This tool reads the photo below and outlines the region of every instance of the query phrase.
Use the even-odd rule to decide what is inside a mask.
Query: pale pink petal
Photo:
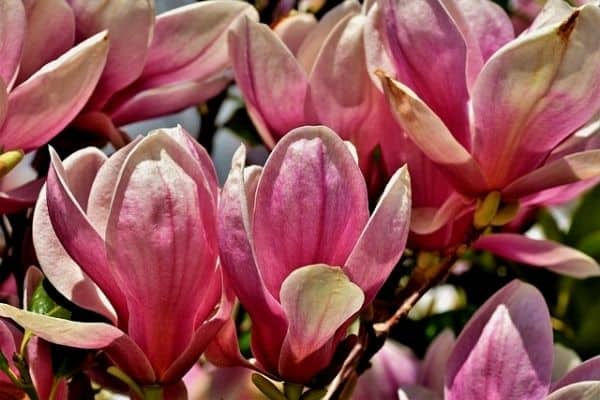
[[[99,288],[73,259],[69,255],[62,245],[53,228],[48,211],[46,192],[44,187],[35,206],[32,227],[32,235],[38,261],[48,279],[62,295],[79,306],[97,312],[116,324],[117,318],[115,311]],[[64,161],[64,167],[67,180],[71,186],[73,195],[82,207],[86,207],[90,188],[98,170],[105,161],[107,157],[96,148],[87,148],[74,153]]]
[[[112,274],[125,295],[130,312],[128,333],[148,357],[157,375],[161,377],[187,346],[193,334],[196,312],[203,304],[207,284],[215,278],[217,250],[215,223],[216,204],[197,163],[184,148],[162,131],[154,131],[131,150],[121,170],[114,193],[106,233],[107,254]]]
[[[317,27],[317,20],[313,14],[300,12],[289,16],[288,16],[276,24],[273,30],[277,34],[290,50],[293,54],[297,55],[299,49],[307,37]]]
[[[443,397],[444,389],[444,383],[448,361],[452,353],[456,339],[453,332],[449,329],[444,329],[435,339],[428,348],[420,368],[419,373],[418,383],[426,387],[431,389],[436,393]]]
[[[451,180],[456,189],[466,194],[473,194],[485,190],[487,185],[477,162],[453,135],[448,129],[439,116],[410,89],[401,83],[382,74],[382,83],[390,105],[399,124],[403,127],[407,134],[422,151],[436,164],[440,167]]]
[[[536,0],[512,0],[513,5],[519,13],[525,13],[533,21],[523,33],[524,34],[533,33],[537,30],[545,27],[557,24],[568,18],[573,11],[573,9],[565,0],[546,0],[542,8],[540,3]]]
[[[445,399],[450,400],[468,398],[494,400],[517,399],[541,399],[548,392],[552,369],[552,331],[549,313],[543,296],[532,285],[514,281],[501,289],[480,308],[466,325],[458,338],[454,349],[448,363],[445,388]]]
[[[564,377],[572,370],[578,366],[581,365],[582,361],[578,355],[574,350],[563,345],[559,343],[554,343],[554,357],[552,377],[553,388],[559,380]]]
[[[595,39],[600,35],[600,7],[589,5],[575,11],[563,24],[547,27],[513,41],[495,54],[484,67],[473,89],[472,101],[474,120],[474,138],[473,152],[493,187],[501,188],[516,178],[539,166],[553,149],[592,117],[600,107],[600,97],[595,95],[600,89],[600,50]]]
[[[26,14],[21,0],[5,0],[0,3],[0,54],[2,54],[0,61],[0,79],[4,81],[9,88],[12,87],[14,81],[17,75],[25,40],[27,24],[26,19]]]
[[[291,365],[300,363],[314,353],[318,351],[335,335],[337,330],[363,307],[364,295],[361,289],[350,281],[340,268],[331,267],[323,264],[304,266],[295,270],[282,283],[280,296],[282,305],[289,323],[287,333],[281,351],[280,369],[287,370]],[[303,376],[310,376],[310,371],[293,371],[294,375]]]
[[[473,246],[478,249],[487,250],[499,256],[528,265],[543,267],[558,273],[578,278],[584,278],[600,275],[600,267],[594,259],[575,249],[549,240],[532,239],[522,235],[507,233],[499,233],[481,237]]]
[[[360,170],[344,142],[332,131],[325,126],[299,128],[288,133],[277,145],[271,154],[265,166],[258,186],[255,203],[253,233],[257,264],[266,286],[271,294],[277,299],[283,280],[296,268],[317,263],[323,263],[335,266],[343,266],[365,226],[368,218],[367,188]]]
[[[31,298],[33,294],[43,280],[44,276],[41,270],[34,266],[30,266],[27,270],[25,275],[23,287],[23,309],[28,310],[30,309]]]
[[[564,185],[576,183],[583,180],[600,177],[600,150],[589,150],[583,152],[571,154],[557,160],[551,162],[525,175],[520,177],[508,185],[502,192],[506,198],[518,198],[548,189]]]
[[[123,332],[114,326],[104,323],[77,322],[47,316],[26,311],[4,304],[0,304],[0,316],[11,319],[21,326],[29,330],[41,338],[49,342],[61,345],[85,349],[104,349],[117,365],[124,370],[131,377],[141,382],[154,382],[154,374],[147,359],[136,344]]]
[[[394,62],[393,57],[390,51],[386,27],[386,23],[384,9],[379,3],[373,0],[372,5],[369,9],[365,23],[364,33],[365,49],[365,54],[367,63],[367,67],[373,83],[381,90],[381,81],[374,72],[381,70],[391,73],[396,69]]]
[[[103,2],[84,0],[68,0],[75,14],[77,39],[81,40],[103,30],[108,30],[111,38],[109,51],[105,68],[97,88],[92,96],[88,109],[97,110],[103,107],[107,100],[116,92],[134,81],[141,73],[145,64],[153,30],[154,20],[154,2],[150,0],[123,0]]]
[[[552,391],[555,391],[566,386],[583,381],[600,381],[600,356],[596,356],[588,360],[576,367],[568,373],[561,379],[552,386]]]
[[[8,98],[7,87],[5,83],[1,77],[0,78],[0,126],[1,126],[3,122],[7,112]]]
[[[402,167],[390,179],[372,215],[343,267],[344,272],[362,289],[365,295],[365,304],[369,304],[390,274],[403,253],[409,231],[411,203],[411,191],[410,178],[407,167]]]
[[[271,136],[277,139],[292,129],[306,123],[304,112],[304,104],[308,84],[306,74],[302,70],[291,52],[268,26],[254,22],[246,18],[242,18],[229,35],[229,49],[236,80],[244,96],[250,115],[264,125],[257,127],[262,135],[267,137]]]
[[[588,381],[575,383],[560,389],[550,394],[545,400],[597,400],[600,396],[600,381]]]
[[[38,179],[6,192],[0,192],[0,213],[9,213],[33,206],[33,205],[37,199],[41,189],[44,183],[44,179]]]
[[[123,293],[117,285],[107,264],[104,241],[102,236],[98,233],[86,215],[84,210],[71,190],[67,174],[56,153],[51,148],[51,167],[48,174],[46,190],[48,213],[55,234],[62,246],[77,264],[105,294],[114,308],[119,318],[119,325],[126,323],[128,313]],[[57,271],[48,271],[49,275],[57,274],[61,267],[57,265]],[[52,242],[47,248],[52,248]]]
[[[93,36],[45,66],[11,92],[8,101],[9,112],[0,130],[0,142],[5,150],[14,149],[32,150],[44,144],[62,130],[77,114],[83,107],[91,94],[103,69],[108,49],[108,39],[106,31]]]
[[[411,385],[405,386],[398,390],[397,397],[398,400],[442,400],[443,397],[432,391],[427,388],[415,385]]]
[[[65,0],[35,0],[27,10],[27,33],[19,70],[18,81],[24,81],[43,65],[56,58],[72,47],[75,40],[75,21],[73,11]]]

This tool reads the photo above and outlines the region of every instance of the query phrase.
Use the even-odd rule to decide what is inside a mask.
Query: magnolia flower
[[[501,289],[478,310],[464,328],[454,344],[452,334],[444,334],[443,340],[436,339],[426,354],[422,373],[430,378],[420,381],[421,387],[401,388],[400,399],[466,399],[477,398],[511,400],[538,400],[596,399],[600,393],[600,357],[593,358],[573,368],[556,381],[552,382],[554,347],[552,341],[552,327],[546,303],[540,292],[532,286],[518,281],[514,281]],[[555,372],[563,369],[554,367]]]
[[[249,114],[267,146],[271,147],[293,128],[311,124],[323,124],[334,130],[345,140],[351,140],[357,149],[361,166],[364,172],[369,176],[369,161],[381,133],[393,125],[393,117],[386,111],[385,100],[372,84],[369,78],[365,57],[365,45],[363,39],[364,16],[361,12],[361,6],[355,1],[349,0],[332,9],[317,23],[311,14],[295,13],[278,23],[273,30],[266,26],[243,18],[231,32],[229,40],[230,54],[236,80],[244,96]]]
[[[540,13],[547,2],[553,2],[560,6],[566,6],[566,0],[510,0],[508,3],[508,7],[511,13],[511,19],[516,31],[521,32],[527,29]],[[598,3],[598,0],[570,0],[569,3],[576,5],[582,5],[588,3]]]
[[[123,138],[116,128],[125,124],[171,113],[202,102],[220,92],[232,79],[227,70],[229,66],[226,38],[230,25],[242,16],[254,20],[259,19],[256,10],[247,2],[217,0],[200,2],[173,9],[155,17],[153,0],[143,0],[96,2],[85,0],[69,0],[75,17],[76,39],[80,40],[101,30],[107,29],[112,37],[106,65],[99,83],[84,111],[74,124],[78,127],[103,134],[117,145],[123,145]]]
[[[47,341],[78,348],[104,349],[119,369],[139,384],[142,391],[165,386],[166,394],[183,390],[180,380],[193,364],[230,314],[231,300],[224,291],[217,259],[216,216],[218,189],[215,171],[208,154],[181,128],[153,131],[145,138],[134,141],[108,158],[96,148],[87,148],[74,153],[62,163],[54,152],[46,186],[36,205],[33,227],[34,244],[41,267],[49,280],[61,294],[77,305],[100,314],[111,323],[88,323],[67,321],[29,313],[0,304],[0,315],[9,317]]]
[[[306,384],[330,363],[337,346],[346,335],[347,328],[362,308],[370,303],[402,254],[407,235],[410,206],[410,193],[408,173],[405,167],[394,174],[370,219],[366,186],[351,149],[332,131],[325,127],[303,127],[289,132],[275,147],[264,167],[244,167],[245,150],[242,146],[236,153],[232,162],[232,169],[224,186],[220,203],[218,229],[222,263],[225,274],[252,322],[252,350],[258,370],[290,382]]]
[[[71,122],[86,103],[98,81],[106,60],[108,49],[108,37],[106,32],[99,33],[71,48],[73,44],[72,13],[63,0],[36,1],[6,0],[0,6],[0,177],[6,175],[22,158],[24,153],[32,151],[45,144]],[[41,181],[29,182],[25,176],[13,177],[11,184],[0,182],[0,213],[12,212],[33,204],[42,185]],[[72,41],[64,42],[69,36]],[[52,37],[51,42],[46,39]]]

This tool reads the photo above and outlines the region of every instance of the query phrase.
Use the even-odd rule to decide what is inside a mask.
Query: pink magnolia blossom
[[[0,153],[0,176],[4,176],[21,160],[23,152],[30,152],[45,144],[71,122],[86,103],[98,81],[104,67],[108,50],[108,38],[106,32],[98,33],[73,47],[73,14],[64,0],[33,1],[7,0],[0,3]],[[42,185],[41,181],[27,182],[26,177],[14,175],[11,184],[0,182],[0,213],[12,212],[33,204]],[[71,41],[67,43],[64,39],[70,37]],[[54,40],[48,41],[49,35]]]
[[[182,128],[153,131],[147,137],[134,141],[108,158],[96,148],[86,148],[75,153],[61,163],[54,151],[47,183],[36,205],[33,227],[34,245],[42,269],[55,288],[73,303],[102,315],[111,323],[88,323],[68,321],[25,312],[0,304],[0,315],[9,317],[47,341],[73,347],[104,350],[118,367],[142,386],[164,385],[177,392],[183,389],[180,379],[193,364],[230,314],[232,301],[223,288],[218,258],[216,223],[218,189],[215,171],[209,156]]]
[[[264,167],[244,167],[245,150],[242,146],[234,156],[231,171],[223,189],[219,210],[219,241],[224,272],[252,321],[252,350],[258,370],[294,383],[309,383],[314,376],[329,364],[338,344],[346,335],[347,328],[362,308],[370,303],[402,254],[408,231],[408,218],[410,210],[410,190],[407,171],[404,167],[393,175],[370,219],[366,184],[351,150],[331,129],[319,126],[298,128],[286,134],[275,147]],[[223,345],[224,351],[234,355],[236,350]]]
[[[75,122],[77,127],[103,134],[116,145],[123,145],[123,138],[116,128],[125,124],[171,113],[202,102],[220,92],[231,80],[226,38],[230,25],[243,16],[252,20],[259,19],[256,10],[248,3],[240,1],[208,0],[173,9],[155,17],[154,0],[122,0],[103,2],[83,0],[68,0],[75,17],[76,40],[80,40],[107,28],[111,37],[110,48],[106,65],[99,83],[84,111]]]

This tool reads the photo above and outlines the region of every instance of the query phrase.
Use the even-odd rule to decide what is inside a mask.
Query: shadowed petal
[[[448,361],[452,353],[456,339],[453,332],[449,329],[446,329],[440,333],[430,345],[426,353],[422,364],[419,373],[418,383],[423,386],[430,388],[438,395],[443,396],[444,390],[444,383]]]
[[[597,400],[600,396],[600,381],[587,381],[585,382],[579,382],[562,388],[550,394],[545,400]]]
[[[576,367],[568,373],[561,379],[552,386],[552,392],[572,384],[583,381],[600,381],[600,356],[596,356],[588,360]]]
[[[19,63],[21,59],[22,51],[25,41],[27,24],[25,10],[21,0],[3,0],[0,4],[0,53],[2,56],[0,60],[0,80],[3,80],[10,89],[18,72]]]

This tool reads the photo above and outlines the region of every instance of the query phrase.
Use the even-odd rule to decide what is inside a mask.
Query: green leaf
[[[538,212],[537,216],[537,220],[545,235],[547,239],[563,243],[565,234],[559,227],[557,222],[550,212],[542,209]]]
[[[566,238],[566,243],[573,245],[577,244],[590,234],[600,231],[600,212],[598,212],[598,204],[600,204],[600,185],[585,195],[573,215],[571,226]]]
[[[35,290],[32,296],[29,307],[29,311],[40,314],[63,319],[71,319],[71,311],[57,304],[50,296],[44,285],[45,281],[44,279]]]

